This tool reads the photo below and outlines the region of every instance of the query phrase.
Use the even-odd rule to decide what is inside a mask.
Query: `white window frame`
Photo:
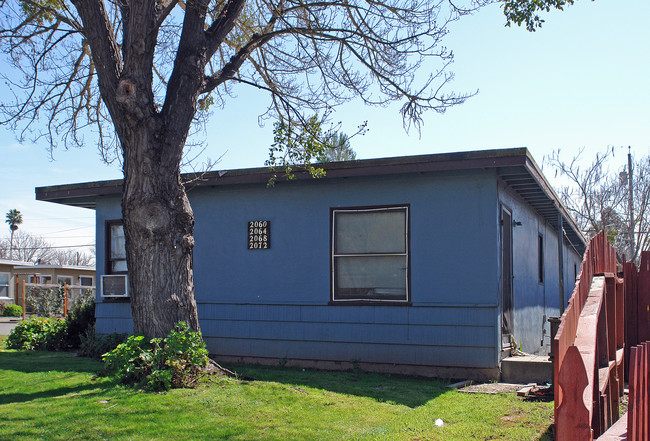
[[[369,303],[392,304],[410,304],[410,207],[407,203],[402,205],[391,205],[367,207],[339,207],[331,209],[330,223],[331,241],[330,245],[331,287],[330,301],[337,304],[346,303]],[[339,213],[358,213],[387,212],[389,211],[403,211],[405,218],[405,231],[403,232],[405,243],[405,252],[393,253],[336,253],[336,215]],[[403,298],[395,299],[390,299],[377,296],[361,296],[353,298],[337,296],[337,286],[336,259],[342,257],[360,257],[362,256],[373,257],[396,256],[402,256],[405,260],[405,279],[404,283],[405,291]]]

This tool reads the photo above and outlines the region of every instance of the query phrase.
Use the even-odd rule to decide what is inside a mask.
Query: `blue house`
[[[298,173],[296,179],[267,186],[271,173],[265,168],[210,172],[187,190],[195,215],[194,279],[201,328],[209,350],[218,360],[290,364],[339,370],[355,366],[380,371],[445,377],[498,378],[501,360],[514,344],[530,354],[547,354],[551,345],[548,317],[557,316],[570,297],[586,242],[526,148],[363,160],[323,164],[327,175],[319,180]],[[128,274],[124,251],[120,202],[121,180],[36,188],[37,199],[96,210],[97,277]],[[104,277],[106,285],[96,298],[97,331],[103,333],[132,331],[129,297],[112,297],[111,277]]]

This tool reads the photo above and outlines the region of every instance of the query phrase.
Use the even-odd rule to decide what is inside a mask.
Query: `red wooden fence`
[[[632,263],[624,263],[624,278],[618,278],[614,251],[602,232],[589,243],[582,263],[580,276],[553,342],[555,355],[555,420],[557,440],[590,441],[606,432],[600,440],[650,441],[650,252],[643,252],[639,269]],[[623,393],[624,379],[628,376],[630,395],[627,417],[621,419],[608,431],[618,417],[619,398]]]
[[[625,264],[624,269],[626,300],[626,321],[625,325],[626,341],[626,347],[631,348],[639,344],[650,340],[650,252],[644,251],[641,255],[641,262],[638,271],[634,263],[629,262]],[[626,372],[629,365],[629,352],[626,356]]]
[[[580,275],[553,342],[555,358],[555,412],[556,440],[585,441],[600,435],[618,419],[619,398],[623,394],[624,364],[623,360],[624,336],[624,279],[617,277],[616,256],[603,231],[590,241],[581,264]]]
[[[630,359],[629,370],[630,374],[628,410],[627,421],[627,439],[630,441],[650,441],[650,342],[646,342],[630,349]]]

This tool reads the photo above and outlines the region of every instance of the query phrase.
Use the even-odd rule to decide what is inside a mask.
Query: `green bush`
[[[62,287],[51,288],[31,287],[26,296],[26,304],[27,310],[32,311],[42,317],[53,317],[62,314],[64,303],[64,291]]]
[[[47,318],[33,317],[28,320],[22,321],[11,331],[7,340],[7,349],[14,349],[37,350],[57,350],[65,346],[66,332],[66,324],[65,320],[56,318]]]
[[[127,335],[114,333],[105,335],[96,334],[94,324],[83,333],[80,336],[80,344],[78,352],[79,356],[101,360],[104,354],[113,350],[127,339]]]
[[[22,316],[22,312],[23,312],[22,308],[20,305],[12,304],[8,304],[4,309],[2,313],[3,316],[8,317],[15,317]]]
[[[87,292],[75,300],[66,317],[66,343],[69,348],[79,348],[81,344],[81,338],[95,323],[95,309],[94,296],[91,292]]]
[[[171,388],[192,387],[199,378],[202,368],[206,366],[208,353],[200,334],[192,331],[186,323],[180,321],[165,339],[147,339],[143,336],[131,336],[123,343],[103,356],[106,373],[117,377],[123,384],[136,385],[151,391],[169,390]]]

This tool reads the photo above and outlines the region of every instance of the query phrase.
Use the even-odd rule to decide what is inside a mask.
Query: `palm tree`
[[[13,238],[14,232],[18,229],[18,225],[22,224],[23,220],[22,215],[19,210],[15,209],[10,209],[6,215],[6,223],[8,223],[11,231],[10,244],[9,259],[12,259],[13,251]]]

